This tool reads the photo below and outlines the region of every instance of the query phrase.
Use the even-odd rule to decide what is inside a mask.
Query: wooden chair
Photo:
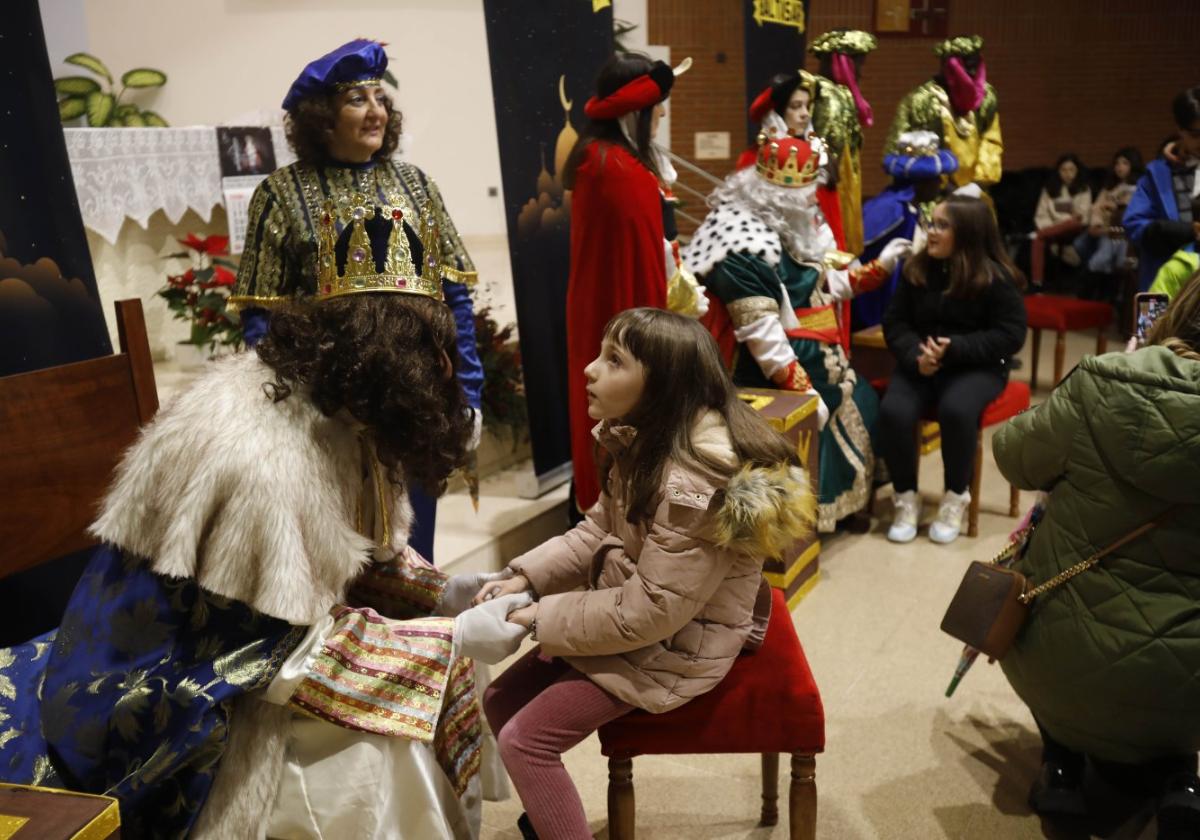
[[[4,441],[4,457],[0,459],[0,486],[6,488],[4,504],[0,506],[0,579],[95,544],[87,533],[120,456],[159,408],[141,301],[137,299],[116,302],[121,353],[8,377],[0,377],[0,440]]]
[[[778,765],[780,752],[792,756],[788,804],[790,840],[813,840],[816,830],[815,754],[823,750],[825,738],[823,709],[820,696],[796,633],[782,590],[772,589],[772,611],[764,641],[758,652],[740,655],[729,673],[714,689],[672,711],[654,715],[638,709],[598,729],[602,754],[609,757],[608,830],[609,840],[632,840],[635,836],[635,804],[632,760],[636,755],[761,753],[763,786],[760,825],[771,826],[778,822]]]

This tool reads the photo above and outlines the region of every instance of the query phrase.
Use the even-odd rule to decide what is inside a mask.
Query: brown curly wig
[[[319,166],[329,161],[329,137],[336,123],[337,113],[335,104],[336,94],[325,96],[313,96],[301,100],[293,111],[289,111],[285,116],[285,131],[288,143],[302,163]],[[393,107],[390,96],[386,96],[388,119],[381,148],[372,155],[372,160],[385,160],[393,155],[398,145],[402,127],[402,114]]]
[[[379,457],[394,484],[414,482],[436,497],[444,491],[448,475],[465,461],[473,425],[463,391],[453,373],[447,375],[446,357],[457,367],[456,329],[453,314],[445,304],[424,296],[401,294],[352,294],[320,302],[305,298],[272,312],[266,336],[255,346],[260,358],[276,373],[276,381],[264,387],[277,402],[300,390],[328,417],[344,409],[371,431]]]

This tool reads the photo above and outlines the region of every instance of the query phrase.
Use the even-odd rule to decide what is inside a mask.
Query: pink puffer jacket
[[[672,462],[667,466],[661,500],[648,527],[627,522],[625,500],[604,494],[579,526],[514,560],[509,567],[527,578],[538,596],[537,638],[545,655],[560,656],[617,698],[651,712],[668,711],[713,688],[725,676],[752,632],[763,559],[789,546],[811,528],[814,504],[807,475],[799,467],[744,468],[721,487],[699,469]],[[707,455],[733,465],[737,461],[721,414],[709,411],[693,427],[692,444]],[[619,456],[634,429],[597,427],[600,443]],[[614,473],[609,486],[620,487],[619,476]]]

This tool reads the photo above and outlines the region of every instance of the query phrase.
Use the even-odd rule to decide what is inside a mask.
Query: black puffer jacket
[[[942,363],[942,370],[989,369],[1006,378],[1012,356],[1023,346],[1026,329],[1026,313],[1020,289],[998,268],[991,283],[976,297],[967,299],[947,296],[948,280],[944,262],[933,260],[926,286],[918,287],[903,279],[898,284],[882,320],[885,339],[902,370],[912,375],[918,375],[917,360],[921,343],[928,337],[946,337],[951,339]]]

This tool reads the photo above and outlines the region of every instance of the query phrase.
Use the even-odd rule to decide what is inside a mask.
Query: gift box
[[[0,783],[0,840],[106,840],[120,837],[120,821],[118,801],[112,797],[80,793],[50,788]]]
[[[812,394],[766,389],[740,388],[739,394],[768,424],[794,445],[801,464],[809,476],[813,494],[817,492],[819,437],[818,398]],[[770,558],[764,564],[764,575],[770,585],[783,590],[789,609],[793,609],[818,581],[820,542],[814,529],[811,535],[799,541],[781,558]]]

